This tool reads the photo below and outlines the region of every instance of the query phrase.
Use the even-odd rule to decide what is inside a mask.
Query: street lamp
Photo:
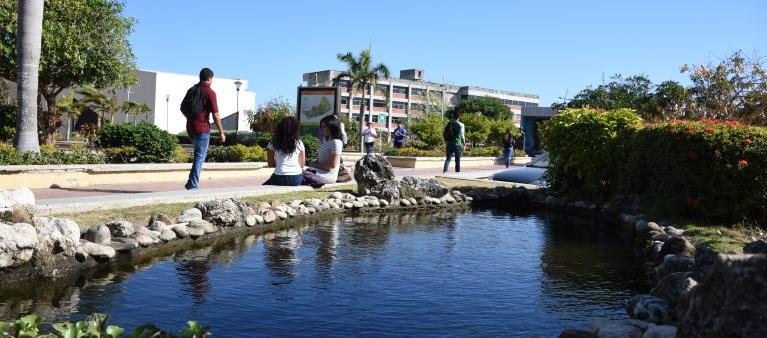
[[[165,95],[166,105],[166,131],[169,132],[169,101],[170,95],[168,94]]]
[[[238,133],[239,127],[240,114],[239,113],[239,93],[242,82],[238,79],[234,82],[236,89],[237,93],[236,98],[236,124],[235,135],[239,134]]]

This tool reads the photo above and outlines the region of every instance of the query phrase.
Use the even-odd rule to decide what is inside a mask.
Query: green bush
[[[305,148],[305,155],[306,159],[316,159],[319,146],[320,146],[321,142],[317,137],[310,135],[303,135],[301,138],[303,144]]]
[[[172,162],[175,163],[189,163],[193,160],[193,155],[184,150],[182,146],[181,145],[177,145],[174,149],[173,154],[173,158]]]
[[[266,161],[266,151],[258,145],[253,146],[235,145],[233,146],[210,146],[207,153],[206,162],[262,162]]]
[[[460,121],[464,124],[465,130],[465,137],[467,143],[471,142],[473,145],[484,142],[487,140],[491,130],[491,120],[483,115],[473,114],[467,114],[460,117]]]
[[[166,132],[149,123],[142,122],[136,125],[127,123],[108,125],[103,126],[100,131],[98,137],[98,145],[103,148],[117,148],[129,146],[136,147],[135,162],[144,163],[166,163],[172,160],[173,152],[177,144],[177,137]]]
[[[505,131],[509,129],[512,135],[512,138],[515,139],[521,137],[521,133],[518,128],[514,125],[513,120],[509,119],[496,119],[489,121],[489,128],[490,128],[486,144],[491,145],[495,145],[502,146],[503,140],[503,136],[505,135]]]
[[[262,132],[261,134],[260,132],[256,138],[255,145],[257,145],[263,148],[266,148],[271,141],[272,134],[266,132]]]
[[[389,156],[421,157],[445,157],[445,150],[441,148],[437,149],[420,149],[413,147],[403,147],[401,148],[393,148],[386,151],[384,155]],[[503,150],[499,147],[476,147],[469,149],[465,149],[463,153],[463,157],[499,157]]]
[[[106,157],[108,162],[113,163],[129,163],[135,161],[137,150],[135,147],[129,146],[124,147],[113,147],[104,149],[104,153]]]
[[[0,104],[0,142],[13,140],[15,135],[16,119],[16,114],[17,110],[16,107],[4,104]]]
[[[430,114],[421,119],[415,120],[410,123],[409,131],[416,136],[419,141],[423,143],[427,149],[431,149],[443,146],[444,142],[443,137],[443,130],[447,120],[437,114]]]
[[[69,151],[65,151],[51,146],[42,146],[40,154],[18,152],[11,146],[0,143],[0,165],[32,165],[73,164],[101,164],[105,163],[105,159],[103,155],[83,148],[75,148]]]
[[[96,338],[100,337],[109,338],[123,337],[124,329],[115,325],[107,325],[108,315],[101,313],[95,313],[88,316],[86,320],[82,320],[75,323],[69,322],[52,323],[50,333],[46,333],[41,329],[42,319],[33,313],[11,322],[0,322],[0,337],[27,338],[67,338],[71,337],[86,338]],[[210,331],[208,327],[201,325],[195,321],[188,321],[187,326],[180,330],[178,336],[164,332],[150,324],[145,324],[135,328],[130,337],[166,337],[199,338],[210,337]]]

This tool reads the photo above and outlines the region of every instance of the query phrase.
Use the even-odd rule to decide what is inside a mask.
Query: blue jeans
[[[460,172],[460,161],[462,153],[462,146],[455,144],[446,144],[446,160],[444,164],[443,173],[445,173],[448,171],[451,159],[454,154],[455,156],[456,163],[455,166],[455,172]]]
[[[303,178],[303,174],[291,175],[280,175],[272,174],[270,178],[263,184],[266,185],[289,186],[298,186],[302,184]]]
[[[208,147],[210,139],[210,133],[190,133],[189,135],[194,147],[193,165],[189,174],[188,180],[185,186],[186,190],[193,190],[198,189],[201,170],[206,157]]]
[[[366,154],[369,155],[370,155],[374,147],[374,142],[365,142]]]
[[[504,148],[503,152],[504,162],[507,169],[509,167],[511,163],[511,159],[513,152],[513,148]]]

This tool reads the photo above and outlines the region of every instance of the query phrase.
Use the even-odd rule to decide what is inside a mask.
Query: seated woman
[[[305,162],[305,149],[300,137],[300,123],[293,117],[285,117],[276,126],[271,141],[267,147],[268,152],[267,159],[268,165],[275,168],[274,172],[271,176],[264,184],[268,185],[291,186],[297,186],[302,184],[303,176],[303,169]]]
[[[318,154],[317,161],[307,168],[307,171],[314,173],[321,182],[317,183],[329,184],[337,181],[340,164],[340,158],[343,148],[342,135],[340,121],[333,116],[330,115],[323,118],[320,122],[320,124],[324,140],[318,149]]]

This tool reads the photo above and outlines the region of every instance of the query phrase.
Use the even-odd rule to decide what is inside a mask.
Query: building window
[[[353,101],[353,105],[358,106],[361,104],[362,100],[361,98],[354,98]],[[364,103],[366,104],[364,104],[366,107],[369,106],[369,101],[366,99]]]
[[[392,115],[391,120],[392,125],[396,125],[396,124],[401,122],[401,118],[399,117],[393,116]]]
[[[382,92],[384,93],[388,91],[388,85],[382,84],[377,84],[375,88],[376,92]]]
[[[342,87],[349,87],[349,81],[347,80],[341,80],[337,82],[337,86]]]
[[[348,97],[341,97],[341,104],[344,105],[348,105]]]
[[[374,99],[373,104],[374,107],[386,107],[386,102],[387,101],[383,100]]]
[[[411,106],[411,111],[425,111],[425,105],[423,104],[412,103]]]
[[[414,96],[426,96],[426,91],[425,89],[417,88],[412,88],[411,93]]]
[[[407,95],[407,89],[406,87],[394,86],[393,89],[393,93],[398,94],[402,94]]]
[[[406,109],[407,103],[403,102],[399,102],[396,101],[392,102],[392,108],[395,109],[402,109],[402,110]]]

